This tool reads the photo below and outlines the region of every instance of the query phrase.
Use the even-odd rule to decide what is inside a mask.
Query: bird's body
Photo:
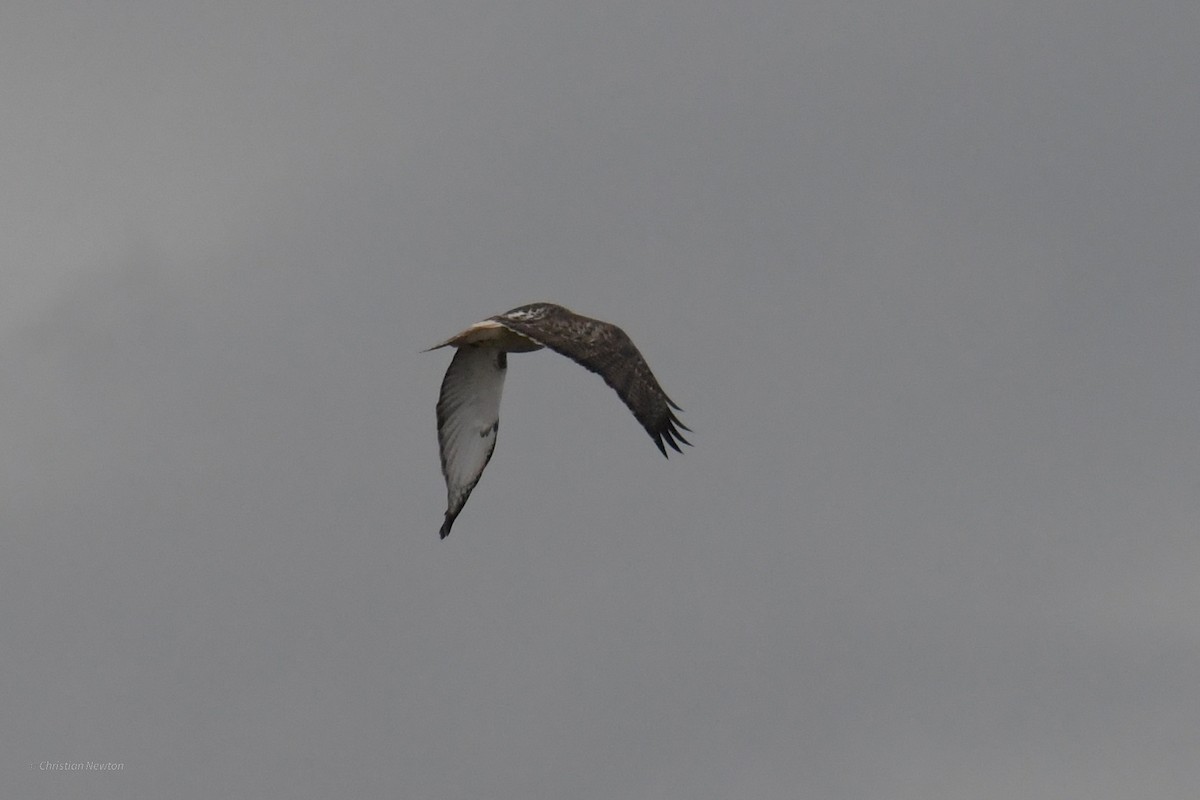
[[[615,325],[579,315],[552,303],[525,305],[477,323],[431,349],[453,346],[458,349],[443,380],[437,408],[441,461],[448,492],[448,506],[440,535],[445,538],[494,452],[498,426],[499,406],[509,353],[532,352],[546,347],[564,355],[599,375],[613,388],[666,456],[664,443],[681,453],[677,441],[689,444],[678,429],[690,430],[677,419],[672,410],[680,410],[664,393],[638,350],[626,334]]]

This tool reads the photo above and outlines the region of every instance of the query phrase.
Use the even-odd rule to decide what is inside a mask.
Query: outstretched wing
[[[437,406],[437,421],[442,469],[448,491],[448,506],[439,536],[444,539],[480,478],[493,453],[497,437],[499,409],[506,367],[506,353],[495,348],[467,346],[458,348],[444,377]]]
[[[568,357],[593,372],[599,374],[629,408],[666,457],[667,453],[664,442],[678,452],[682,452],[676,441],[691,445],[679,432],[680,428],[690,431],[675,415],[671,409],[682,411],[663,391],[642,355],[627,334],[615,325],[576,314],[563,307],[551,304],[535,304],[518,308],[492,318],[512,331]]]

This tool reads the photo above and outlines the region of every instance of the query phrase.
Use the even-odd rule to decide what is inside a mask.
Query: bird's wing
[[[615,325],[573,313],[564,308],[547,304],[520,308],[492,318],[512,331],[567,357],[602,377],[628,407],[666,457],[665,442],[678,452],[682,452],[676,441],[691,445],[680,433],[679,429],[691,430],[678,420],[672,410],[681,410],[663,391],[642,355],[627,334]]]
[[[494,451],[498,427],[499,409],[506,367],[506,353],[495,348],[466,346],[458,348],[443,379],[437,409],[438,435],[442,468],[448,490],[448,505],[440,532],[441,538],[445,538],[480,478]]]

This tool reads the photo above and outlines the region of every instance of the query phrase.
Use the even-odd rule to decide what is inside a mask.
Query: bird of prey
[[[508,353],[529,352],[545,348],[558,352],[601,376],[628,407],[666,457],[665,443],[680,453],[678,442],[690,445],[678,429],[691,430],[676,418],[672,410],[681,410],[663,391],[644,359],[627,334],[613,324],[579,315],[561,306],[549,303],[536,303],[519,307],[475,324],[429,350],[453,345],[457,350],[444,377],[437,406],[437,423],[442,469],[448,492],[448,505],[440,535],[444,540],[490,460],[496,443],[500,403]]]

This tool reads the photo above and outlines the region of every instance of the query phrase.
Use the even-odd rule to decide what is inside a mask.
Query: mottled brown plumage
[[[644,358],[627,334],[618,326],[574,313],[559,305],[540,303],[520,307],[491,318],[506,328],[567,357],[602,377],[633,413],[666,457],[665,442],[680,453],[677,441],[690,444],[679,432],[679,428],[691,431],[677,419],[671,409],[682,411],[663,391]]]

